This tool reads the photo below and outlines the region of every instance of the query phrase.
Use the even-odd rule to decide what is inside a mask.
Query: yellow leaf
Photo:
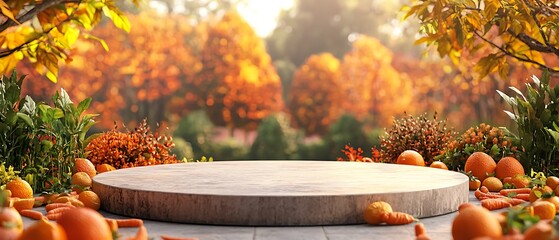
[[[108,52],[109,50],[109,48],[106,42],[102,39],[98,37],[88,34],[87,33],[84,37],[87,39],[90,39],[98,41],[102,46],[104,49],[104,50]]]
[[[57,76],[49,71],[46,73],[46,77],[54,83],[57,83]]]
[[[70,27],[68,28],[67,28],[64,34],[65,38],[69,45],[73,45],[75,43],[79,36],[80,32],[80,30],[76,28]]]
[[[14,16],[8,5],[2,0],[0,0],[0,7],[2,14],[12,20],[18,24],[20,24]]]
[[[113,21],[113,24],[118,28],[123,30],[127,32],[129,32],[131,26],[129,21],[126,16],[125,16],[117,9],[111,8],[108,6],[104,6],[102,9],[104,14]]]

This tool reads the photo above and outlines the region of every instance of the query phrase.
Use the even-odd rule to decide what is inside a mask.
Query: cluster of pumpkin
[[[119,239],[118,229],[130,227],[138,228],[136,235],[126,239],[133,240],[148,240],[147,230],[141,219],[117,219],[105,218],[98,212],[100,205],[100,200],[96,193],[90,190],[93,177],[98,173],[115,170],[112,166],[105,164],[94,166],[88,159],[78,158],[75,161],[72,178],[72,192],[47,194],[34,197],[31,186],[25,180],[18,178],[7,183],[4,190],[0,194],[0,203],[3,199],[5,204],[0,204],[0,239],[5,240],[64,240],[68,239],[93,240],[108,240]],[[24,229],[22,216],[38,220],[30,226]],[[196,240],[192,238],[179,238],[162,235],[160,239],[167,240],[171,239],[180,240]],[[45,207],[46,215],[34,208]]]

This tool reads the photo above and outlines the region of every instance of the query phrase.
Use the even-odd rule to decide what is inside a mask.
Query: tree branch
[[[496,48],[500,51],[504,53],[506,55],[514,58],[520,61],[534,64],[543,69],[547,70],[554,75],[555,75],[559,74],[559,70],[556,70],[541,63],[535,61],[527,57],[522,57],[509,51],[489,40],[484,37],[476,31],[474,31],[474,34],[487,43]]]
[[[41,12],[51,7],[55,6],[59,4],[70,3],[81,3],[81,0],[50,0],[48,1],[44,1],[43,0],[41,4],[36,4],[35,7],[25,13],[17,18],[18,22],[23,23],[28,21]],[[17,23],[9,19],[7,21],[1,24],[0,25],[0,32],[4,31],[10,27],[17,25]]]

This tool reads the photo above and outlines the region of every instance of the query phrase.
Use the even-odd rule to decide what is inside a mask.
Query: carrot
[[[174,237],[165,235],[161,235],[161,240],[198,240],[198,238],[188,238]]]
[[[46,211],[49,212],[52,210],[62,207],[74,207],[70,204],[66,203],[50,203],[45,206]]]
[[[416,219],[411,215],[406,213],[400,212],[392,212],[388,213],[385,213],[381,215],[381,219],[389,225],[399,225],[408,224],[414,221]]]
[[[503,199],[484,199],[486,200],[482,200],[481,203],[482,207],[483,207],[489,210],[494,210],[510,207],[512,204]]]
[[[426,231],[425,227],[423,223],[418,223],[414,226],[415,234],[416,237],[426,233]]]
[[[487,187],[485,186],[481,186],[480,188],[481,192],[485,193],[489,193],[489,191]]]
[[[474,194],[477,199],[480,200],[491,198],[503,198],[506,197],[498,193],[491,193],[489,192],[485,193],[479,189],[475,191]]]
[[[518,194],[512,198],[521,199],[526,201],[530,201],[530,194]]]
[[[513,206],[515,206],[526,202],[525,200],[514,198],[504,198],[502,199],[508,202]]]
[[[107,222],[112,221],[114,220],[117,224],[118,227],[124,227],[122,228],[131,227],[138,227],[143,226],[143,220],[139,219],[132,218],[128,219],[117,219],[105,218]]]
[[[133,237],[127,239],[129,240],[146,240],[148,239],[148,235],[147,230],[144,225],[141,225],[138,230],[137,234]]]
[[[22,210],[19,212],[21,216],[24,216],[35,220],[39,220],[43,218],[44,217],[42,213],[38,211],[25,209],[26,210]]]
[[[519,188],[517,189],[504,189],[500,190],[500,194],[504,196],[509,196],[509,194],[528,194],[532,191],[531,190],[530,188]],[[512,197],[514,197],[513,195]]]
[[[58,220],[59,217],[65,212],[73,208],[71,207],[61,207],[54,209],[48,212],[47,213],[47,218],[50,220]]]
[[[479,199],[483,193],[478,189],[476,191],[475,189],[474,196],[477,198],[475,199]]]

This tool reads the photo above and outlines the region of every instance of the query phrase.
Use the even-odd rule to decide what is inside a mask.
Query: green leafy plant
[[[427,165],[434,161],[436,156],[443,154],[449,142],[456,134],[454,131],[448,128],[445,120],[438,120],[435,112],[433,119],[429,119],[425,114],[415,117],[411,115],[407,115],[401,118],[395,119],[392,126],[381,138],[381,157],[387,162],[395,162],[400,154],[406,150],[414,150],[421,154]]]
[[[448,144],[447,150],[443,154],[436,157],[435,159],[442,161],[451,169],[458,170],[463,170],[466,160],[472,153],[480,151],[486,153],[492,157],[497,161],[504,156],[509,156],[515,153],[516,149],[505,135],[505,130],[483,123],[478,125],[467,130],[461,135],[457,137]]]
[[[543,172],[549,175],[557,175],[559,172],[558,166],[559,162],[559,85],[550,86],[550,73],[544,72],[540,81],[536,76],[532,76],[533,84],[526,84],[526,92],[524,93],[513,87],[508,87],[515,92],[515,96],[509,96],[500,91],[497,91],[500,95],[511,107],[513,111],[504,111],[514,122],[518,131],[516,134],[507,130],[507,136],[511,138],[514,145],[519,147],[520,153],[519,161],[523,164],[525,169],[532,169],[537,172]]]
[[[11,166],[7,168],[6,167],[4,164],[5,163],[0,163],[0,190],[3,190],[3,188],[5,185],[5,184],[14,179],[18,176],[19,172],[18,171],[14,171],[14,168]]]
[[[91,101],[90,97],[75,105],[66,92],[63,88],[52,97],[53,107],[43,103],[36,104],[30,96],[20,99],[21,86],[25,76],[19,77],[15,71],[9,76],[3,76],[0,85],[0,157],[1,163],[18,171],[20,176],[30,183],[36,193],[44,190],[61,191],[70,189],[71,172],[75,158],[84,156],[84,146],[87,131],[95,124],[94,119],[98,114],[84,114]]]

